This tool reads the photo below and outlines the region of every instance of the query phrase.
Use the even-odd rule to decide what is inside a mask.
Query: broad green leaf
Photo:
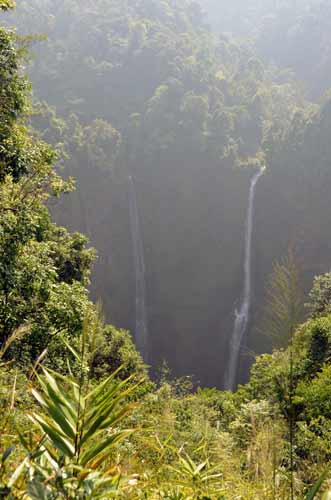
[[[49,415],[51,416],[53,420],[65,435],[69,438],[75,439],[76,434],[76,430],[71,423],[61,411],[61,406],[57,406],[49,402],[45,402],[41,395],[34,389],[32,389],[32,393],[35,398]]]
[[[83,454],[81,458],[81,465],[86,466],[91,460],[95,460],[102,452],[121,441],[133,433],[133,430],[124,430],[113,434],[109,437],[102,440],[94,446],[87,449]]]
[[[34,413],[35,414],[30,415],[30,419],[35,423],[41,427],[53,444],[60,452],[69,457],[73,457],[75,453],[75,449],[73,445],[66,439],[64,435],[61,435],[60,431],[47,422],[38,414]]]
[[[132,408],[132,406],[128,406],[123,408],[118,412],[114,414],[111,413],[111,408],[106,415],[102,415],[93,422],[91,426],[83,435],[81,442],[81,444],[85,443],[91,437],[98,434],[104,430],[110,427],[115,427],[117,423],[121,421],[130,411]]]

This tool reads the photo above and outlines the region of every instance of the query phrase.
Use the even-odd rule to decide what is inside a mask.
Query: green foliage
[[[214,410],[216,412],[215,417],[215,424],[217,425],[222,424],[226,430],[228,429],[228,425],[234,418],[236,414],[236,397],[233,393],[227,392],[222,392],[216,389],[203,388],[198,388],[197,393],[198,397],[201,402],[205,404],[207,408]]]
[[[16,0],[1,0],[0,3],[0,9],[1,9],[5,11],[9,9],[10,9],[14,8],[16,4],[15,1]]]
[[[318,480],[309,491],[305,497],[306,500],[312,500],[315,498],[316,498],[317,493],[319,492],[327,476],[327,472],[325,472]],[[328,496],[329,495],[326,495],[322,497],[322,500],[325,498],[325,500],[327,500]]]
[[[32,413],[31,419],[48,436],[43,441],[41,458],[33,468],[32,480],[33,488],[40,487],[51,474],[56,462],[57,480],[45,487],[45,492],[57,491],[63,489],[63,498],[85,498],[86,492],[90,490],[90,495],[103,498],[112,491],[116,492],[116,481],[112,478],[102,477],[101,468],[104,461],[108,459],[111,451],[117,443],[126,438],[133,431],[127,430],[106,432],[107,429],[115,428],[129,411],[129,406],[120,407],[120,402],[127,396],[128,391],[126,387],[127,381],[121,383],[114,381],[114,375],[105,380],[98,386],[88,391],[78,382],[67,377],[59,384],[50,371],[44,369],[43,374],[38,376],[38,381],[43,393],[33,389],[33,394],[43,409],[45,414]],[[97,465],[98,472],[94,471]]]
[[[309,302],[307,305],[309,312],[312,317],[324,316],[331,313],[331,273],[326,273],[322,275],[315,277],[312,289],[309,295]]]
[[[320,40],[328,29],[328,21],[313,42],[306,45],[315,9],[307,9],[301,19],[287,1],[272,11],[274,16],[257,27],[250,45],[226,35],[215,37],[206,28],[202,11],[195,2],[98,0],[92,5],[88,0],[24,1],[17,21],[27,30],[49,31],[49,41],[38,49],[42,56],[31,64],[39,98],[51,96],[53,108],[44,103],[31,110],[28,83],[22,75],[22,50],[13,31],[0,28],[0,409],[4,415],[0,446],[0,496],[6,498],[98,498],[215,500],[237,498],[264,500],[292,496],[312,498],[328,486],[322,473],[331,463],[331,420],[330,393],[331,326],[329,274],[316,278],[310,297],[311,320],[300,326],[302,297],[297,265],[292,254],[274,266],[269,290],[264,331],[272,336],[278,349],[258,357],[251,370],[250,381],[235,394],[202,388],[195,391],[192,377],[162,377],[157,386],[148,381],[137,388],[137,381],[147,370],[127,331],[102,324],[99,311],[88,300],[89,270],[94,257],[85,237],[53,224],[47,206],[51,206],[57,220],[87,232],[100,249],[100,262],[97,266],[98,289],[112,305],[116,324],[130,324],[126,314],[133,295],[127,204],[127,175],[135,176],[144,243],[149,260],[147,279],[151,296],[152,354],[173,356],[183,374],[200,364],[205,379],[220,371],[222,346],[218,331],[228,331],[227,312],[240,285],[234,284],[241,259],[241,242],[250,170],[268,162],[258,213],[263,223],[257,225],[262,275],[293,239],[314,275],[317,255],[321,254],[321,268],[329,258],[329,251],[317,252],[315,245],[329,234],[330,139],[331,107],[328,95],[319,107],[307,105],[288,74],[262,63],[257,54],[273,55],[285,67],[302,40],[302,50],[328,49]],[[222,5],[224,27],[238,7],[257,7],[257,3],[236,1]],[[251,26],[271,7],[266,1],[239,22]],[[79,191],[52,206],[59,196],[73,190],[72,175],[79,177]],[[277,40],[286,33],[294,44],[286,55]],[[225,289],[228,296],[216,318],[207,312],[219,310],[219,297]],[[328,8],[322,5],[316,19],[327,18]],[[39,132],[29,130],[26,113],[33,112],[30,122]],[[274,216],[285,234],[275,234]],[[13,2],[1,0],[0,9],[7,10]],[[297,74],[305,73],[305,63],[295,68]],[[221,263],[224,269],[220,278],[214,276]],[[171,310],[171,328],[165,323]],[[55,153],[44,141],[53,142]]]
[[[275,378],[277,377],[277,373],[282,371],[284,363],[283,362],[283,354],[274,350],[273,354],[264,354],[257,357],[250,370],[250,378],[248,383],[245,387],[241,386],[238,389],[238,396],[243,399],[248,395],[250,399],[254,399],[259,398],[264,399],[268,399],[272,398],[275,392]]]
[[[29,455],[18,468],[8,483],[8,490],[13,488],[26,468],[28,472],[27,492],[30,498],[109,498],[117,495],[119,489],[120,477],[116,465],[110,467],[109,460],[118,443],[127,438],[134,431],[130,429],[117,429],[121,422],[132,409],[132,406],[124,403],[128,396],[137,387],[128,385],[129,378],[119,382],[115,372],[96,386],[91,385],[88,353],[93,354],[95,332],[89,332],[89,339],[85,329],[79,353],[70,348],[80,367],[80,374],[75,377],[69,367],[69,374],[65,376],[42,367],[42,374],[35,374],[39,388],[32,387],[31,392],[41,408],[30,413],[29,417],[42,433],[37,445],[32,446],[21,436]]]
[[[302,381],[298,384],[296,391],[296,402],[304,407],[305,418],[309,420],[320,417],[324,417],[331,420],[330,389],[331,371],[331,367],[327,365],[324,365],[321,372],[317,373],[316,377],[312,380]]]
[[[300,272],[292,251],[289,251],[288,255],[282,262],[273,264],[273,271],[269,280],[263,324],[263,333],[272,339],[273,346],[277,348],[284,347],[288,344],[296,327],[302,319],[303,315],[303,294],[300,282]]]
[[[269,402],[264,400],[258,401],[251,401],[242,405],[237,413],[235,418],[231,423],[231,429],[238,444],[243,447],[250,441],[252,440],[252,434],[257,435],[263,427],[271,424],[272,414],[272,408]]]
[[[179,455],[178,460],[178,466],[170,468],[175,473],[176,478],[173,482],[178,484],[184,488],[186,498],[200,500],[216,497],[221,500],[222,496],[221,494],[223,490],[220,486],[220,478],[222,475],[219,471],[219,467],[217,466],[212,467],[209,462],[208,459],[198,464],[187,454],[184,457]]]
[[[16,43],[14,34],[1,27],[0,34],[1,84],[0,141],[0,253],[1,262],[0,283],[0,346],[4,347],[16,330],[23,327],[30,332],[20,341],[16,341],[10,348],[6,347],[6,357],[19,359],[22,365],[37,358],[50,343],[53,336],[64,328],[70,336],[77,335],[81,328],[84,312],[88,304],[87,289],[89,269],[94,253],[86,248],[87,239],[76,233],[72,236],[52,223],[45,202],[50,198],[71,191],[73,186],[72,180],[64,181],[55,171],[53,166],[56,156],[50,147],[31,133],[25,123],[29,103],[28,86],[20,71],[21,53]]]
[[[291,41],[306,71],[319,59],[311,54],[322,53],[326,56],[318,67],[327,67],[328,6],[309,7],[310,2],[266,1],[202,2],[212,13],[212,22],[219,20],[223,31],[250,35],[250,42],[236,40],[230,35],[215,36],[207,30],[203,9],[188,0],[175,7],[172,1],[139,2],[95,1],[92,9],[88,2],[74,0],[22,2],[16,17],[6,15],[6,23],[15,22],[24,32],[47,31],[49,41],[35,48],[38,54],[30,69],[38,98],[51,100],[61,118],[48,108],[47,117],[35,116],[33,121],[45,137],[71,158],[61,164],[62,173],[78,178],[78,192],[55,207],[53,212],[60,223],[87,233],[99,251],[100,258],[95,267],[93,293],[103,299],[106,315],[127,328],[132,324],[134,300],[127,207],[127,173],[136,177],[144,243],[148,251],[147,288],[153,290],[152,354],[156,364],[165,356],[176,370],[190,373],[198,365],[196,377],[203,383],[214,384],[219,381],[218,364],[213,355],[214,334],[202,341],[203,327],[216,309],[218,293],[223,296],[222,312],[209,328],[211,332],[221,331],[218,350],[224,353],[233,302],[239,293],[239,271],[242,255],[242,233],[249,172],[236,173],[234,166],[256,167],[268,161],[269,170],[257,201],[259,256],[257,301],[261,303],[265,276],[271,271],[271,261],[279,260],[292,239],[304,258],[306,276],[321,272],[328,263],[326,235],[328,231],[329,141],[329,113],[326,99],[320,114],[318,106],[307,106],[300,85],[294,84],[290,71],[269,67],[270,57],[286,67],[293,54]],[[198,353],[212,361],[206,369],[199,361]],[[171,224],[171,237],[162,229]],[[167,347],[176,341],[177,351]],[[303,64],[308,52],[312,60]],[[215,268],[222,269],[215,280]],[[323,87],[328,78],[319,78]],[[278,223],[283,231],[275,231]]]
[[[148,252],[146,271],[147,288],[153,291],[153,320],[149,325],[152,341],[151,352],[156,365],[165,357],[178,373],[190,373],[197,367],[196,378],[203,384],[215,384],[222,378],[218,371],[220,365],[225,366],[226,359],[215,360],[211,342],[203,342],[202,333],[208,317],[213,322],[208,331],[220,331],[218,351],[224,353],[233,302],[239,293],[239,273],[242,255],[242,229],[245,215],[250,169],[262,166],[269,152],[281,147],[295,117],[301,115],[305,126],[305,103],[299,89],[291,83],[291,77],[261,62],[252,45],[227,35],[215,36],[208,30],[203,10],[194,1],[186,0],[176,6],[171,0],[146,2],[96,0],[93,5],[75,0],[49,1],[33,0],[29,3],[23,2],[16,16],[5,17],[8,23],[14,22],[24,33],[47,31],[49,41],[35,48],[38,55],[30,67],[37,99],[49,99],[56,110],[48,108],[42,116],[34,116],[33,122],[45,138],[70,158],[59,165],[64,175],[77,177],[78,191],[53,210],[58,223],[87,233],[98,250],[100,257],[94,268],[93,295],[102,299],[107,317],[127,328],[133,323],[134,297],[130,232],[128,222],[127,175],[135,177],[144,246]],[[270,269],[270,262],[284,254],[274,238],[261,236],[264,267],[258,286],[260,293],[263,278]],[[226,5],[221,1],[222,19],[229,19],[240,4]],[[278,207],[278,190],[270,186],[266,175],[266,191]],[[219,294],[223,295],[222,312],[217,319],[214,315]],[[200,355],[212,360],[208,367],[199,362]],[[271,1],[257,10],[268,12]],[[171,224],[171,237],[163,229]],[[278,164],[268,160],[273,169],[278,170]],[[262,206],[257,213],[265,213],[268,207]],[[217,267],[223,270],[214,279]],[[176,352],[168,346],[176,342]],[[272,225],[266,220],[260,227]]]
[[[26,171],[26,163],[28,152],[26,147],[28,142],[27,138],[22,134],[22,130],[17,123],[17,120],[26,108],[27,102],[26,98],[27,84],[26,80],[19,74],[18,67],[18,56],[13,32],[7,30],[2,27],[0,29],[0,88],[1,92],[0,131],[1,148],[0,149],[0,181],[2,181],[7,173],[11,173],[14,179],[18,179],[20,175]],[[34,151],[30,150],[30,154]]]
[[[102,333],[103,338],[98,347],[93,359],[92,370],[93,376],[97,378],[103,377],[110,371],[117,370],[120,366],[122,368],[119,374],[120,377],[127,377],[133,373],[146,374],[146,368],[140,355],[135,348],[129,332],[122,330],[118,330],[110,325],[106,325]]]
[[[327,1],[319,0],[302,0],[298,2],[290,0],[283,0],[279,1],[267,0],[260,2],[256,0],[235,0],[229,4],[226,0],[201,0],[201,4],[205,7],[208,14],[208,20],[216,32],[231,32],[233,36],[251,39],[257,53],[264,61],[271,61],[279,67],[289,69],[295,73],[296,77],[306,88],[310,95],[314,98],[319,98],[330,85],[329,75],[330,63],[330,48],[326,41],[330,26],[330,6]]]
[[[306,325],[306,334],[308,337],[308,348],[307,357],[305,361],[305,370],[308,375],[316,375],[316,373],[320,371],[324,364],[329,362],[331,353],[330,350],[330,336],[331,320],[330,315],[309,321]]]
[[[197,4],[188,0],[175,6],[172,1],[140,2],[96,1],[92,10],[88,2],[62,0],[55,5],[50,1],[33,0],[29,5],[23,4],[15,17],[6,18],[16,23],[21,31],[47,31],[49,38],[47,44],[41,44],[30,72],[34,81],[35,94],[40,99],[48,98],[57,111],[44,108],[44,115],[34,117],[33,122],[47,140],[71,158],[60,165],[64,175],[77,177],[78,191],[55,207],[54,214],[59,223],[87,233],[98,250],[99,259],[94,268],[93,295],[102,298],[106,314],[117,324],[128,327],[132,322],[134,295],[130,233],[128,223],[127,178],[128,174],[135,176],[144,243],[149,252],[146,281],[154,280],[158,292],[154,294],[153,308],[155,321],[151,322],[152,354],[156,364],[165,356],[177,370],[182,359],[184,372],[199,364],[192,359],[199,349],[190,349],[191,340],[183,335],[182,331],[191,331],[197,345],[202,331],[201,319],[209,317],[217,288],[226,295],[226,309],[233,301],[230,283],[238,272],[241,257],[240,232],[245,215],[249,173],[235,172],[235,166],[254,168],[264,164],[263,138],[272,127],[278,112],[289,121],[292,99],[284,85],[273,85],[267,72],[249,48],[229,38],[216,39],[206,28],[204,14]],[[214,271],[223,261],[228,264],[216,284]],[[179,338],[177,355],[167,348],[169,334],[172,342]],[[234,227],[237,246],[229,245],[227,235]],[[209,375],[202,366],[196,376],[203,384]],[[197,266],[197,261],[206,251],[208,266]],[[172,238],[163,229],[170,221],[172,229]],[[212,326],[225,331],[228,327],[222,317],[222,325]],[[284,119],[278,119],[278,130],[282,135]],[[163,320],[174,314],[173,327]],[[285,105],[279,95],[282,91],[289,98]],[[218,236],[214,229],[222,218],[222,222]],[[226,341],[223,337],[219,350],[224,351]],[[235,191],[239,194],[235,200],[231,193]],[[208,356],[208,342],[203,346]],[[165,293],[172,286],[173,294]]]

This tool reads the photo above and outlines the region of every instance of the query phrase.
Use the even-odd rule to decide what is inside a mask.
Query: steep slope
[[[94,277],[93,296],[102,298],[107,316],[117,324],[134,330],[135,286],[126,178],[131,174],[135,182],[145,256],[147,305],[151,360],[155,366],[165,357],[178,374],[192,373],[204,383],[220,385],[225,371],[235,305],[241,288],[245,217],[250,178],[256,168],[264,163],[263,148],[270,135],[282,137],[290,125],[295,107],[305,104],[290,83],[273,83],[274,74],[260,63],[247,44],[231,41],[228,37],[215,38],[205,26],[206,20],[196,2],[152,1],[115,1],[79,2],[68,0],[44,3],[33,0],[14,20],[30,31],[47,29],[49,41],[38,47],[39,58],[30,66],[37,97],[48,100],[65,120],[60,124],[52,115],[47,138],[65,145],[72,158],[63,168],[78,179],[78,190],[76,195],[54,210],[58,220],[88,233],[100,254]],[[263,284],[265,275],[258,277]]]
[[[222,0],[200,0],[200,4],[206,11],[210,23],[215,32],[231,32],[233,36],[248,39],[256,52],[265,62],[274,64],[293,73],[298,85],[302,87],[309,97],[314,100],[318,100],[331,85],[331,52],[329,35],[331,26],[331,6],[329,0],[305,0],[295,1],[291,0],[267,1],[250,0],[248,1],[236,0],[230,3]]]

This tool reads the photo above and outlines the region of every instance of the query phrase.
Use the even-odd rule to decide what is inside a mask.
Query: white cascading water
[[[235,319],[233,333],[230,345],[230,349],[229,362],[225,382],[225,388],[232,391],[236,389],[238,368],[239,356],[246,329],[248,324],[251,300],[251,263],[252,241],[254,210],[255,193],[257,182],[264,172],[265,166],[252,177],[250,185],[249,200],[247,215],[245,235],[245,247],[244,270],[244,282],[242,299],[242,303],[239,310],[235,309]]]
[[[128,191],[131,232],[135,273],[135,330],[134,335],[136,347],[146,363],[148,360],[148,339],[147,320],[145,298],[145,267],[143,245],[141,235],[137,203],[136,192],[134,182],[131,176],[129,176],[128,181],[129,187]]]

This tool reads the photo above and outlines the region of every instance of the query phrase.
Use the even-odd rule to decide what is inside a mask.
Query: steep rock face
[[[145,258],[146,276],[146,299],[149,339],[150,360],[155,367],[165,359],[177,375],[194,374],[195,379],[210,385],[221,385],[226,364],[229,336],[232,332],[234,305],[240,295],[245,222],[250,172],[230,171],[225,175],[220,175],[218,164],[208,168],[208,173],[198,165],[193,176],[191,163],[188,167],[190,175],[175,167],[176,175],[169,177],[165,167],[141,175],[135,179]],[[88,182],[80,170],[79,190],[53,211],[59,223],[83,230],[88,234],[99,255],[92,277],[92,293],[94,298],[102,300],[107,319],[134,332],[135,324],[135,272],[130,231],[127,183],[118,183],[99,181],[95,177]]]
[[[183,184],[173,178],[158,178],[159,188],[151,191],[159,194],[149,201],[151,208],[144,213],[151,213],[149,225],[147,215],[145,225],[145,246],[148,250],[146,257],[150,327],[150,336],[154,363],[166,358],[179,375],[190,373],[203,383],[220,384],[223,378],[228,346],[228,338],[232,328],[232,316],[235,301],[238,297],[242,274],[241,270],[242,242],[249,184],[248,175],[232,172],[220,178],[215,167],[215,171],[197,173]],[[144,199],[149,200],[146,192]]]

